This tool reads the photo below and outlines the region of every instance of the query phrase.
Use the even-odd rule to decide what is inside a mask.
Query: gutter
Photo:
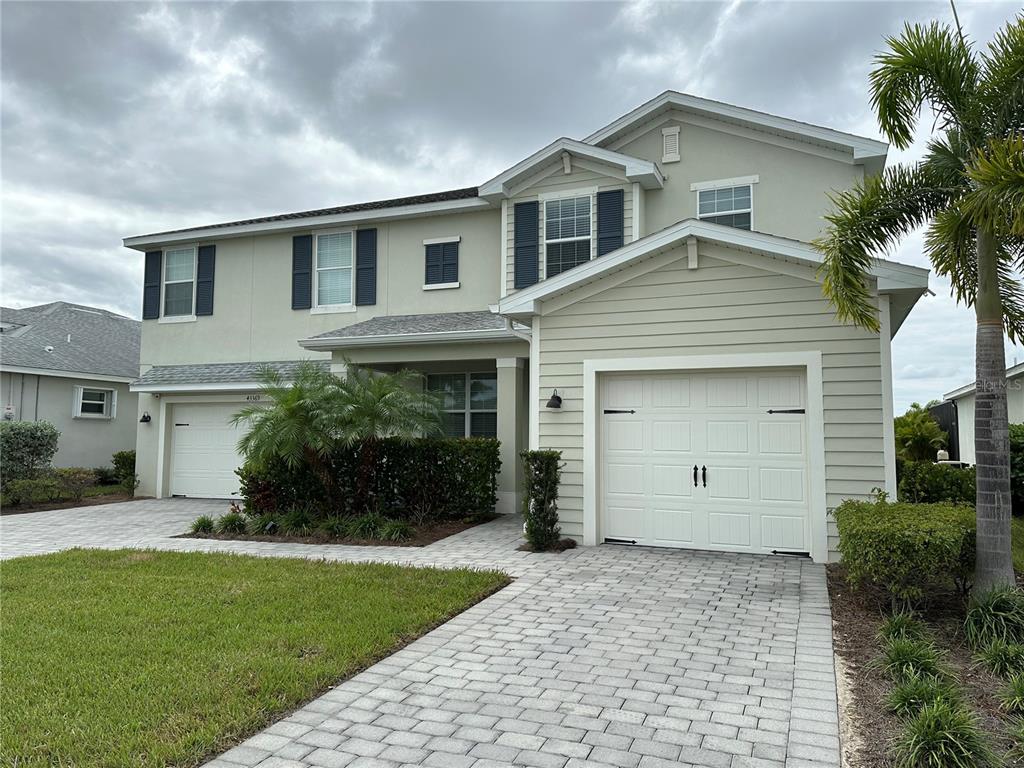
[[[312,338],[299,341],[301,347],[311,350],[331,350],[363,347],[434,343],[454,343],[470,341],[506,341],[523,337],[507,328],[497,329],[484,329],[472,331],[454,331],[422,333],[374,335],[375,336],[331,337]]]

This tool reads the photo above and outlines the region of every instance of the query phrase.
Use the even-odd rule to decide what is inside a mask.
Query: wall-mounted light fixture
[[[151,423],[151,417],[148,412],[144,412],[140,419],[140,423]]]
[[[546,405],[547,408],[556,409],[560,409],[562,404],[562,398],[558,395],[557,390],[553,390],[552,396],[549,400]]]

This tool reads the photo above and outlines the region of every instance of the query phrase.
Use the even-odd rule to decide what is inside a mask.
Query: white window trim
[[[454,236],[450,237],[430,238],[423,240],[423,246],[447,244],[452,243],[461,244],[461,236]],[[435,290],[458,289],[460,286],[460,281],[443,283],[436,283],[432,284],[424,282],[422,286],[422,290]],[[456,266],[458,272],[460,268],[459,262],[461,258],[461,254],[457,253]]]
[[[597,186],[542,193],[538,195],[540,210],[539,214],[541,242],[543,246],[543,261],[539,266],[540,280],[547,279],[547,247],[549,243],[554,244],[582,241],[587,238],[562,238],[551,240],[546,239],[546,203],[550,200],[585,197],[590,197],[590,260],[596,259],[596,229],[597,225],[596,216],[596,197],[599,190]]]
[[[313,232],[313,239],[312,270],[313,274],[312,287],[312,306],[309,314],[327,314],[349,312],[355,312],[356,247],[355,230],[350,228]],[[351,246],[352,262],[350,268],[350,279],[351,283],[350,292],[351,302],[338,304],[319,304],[319,276],[320,270],[318,264],[318,240],[320,236],[334,235],[337,234],[349,234],[351,239]],[[330,269],[345,269],[342,267]]]
[[[158,322],[164,323],[194,322],[197,318],[195,314],[195,307],[198,271],[198,258],[199,242],[190,244],[183,244],[163,249],[161,253],[160,298],[160,311]],[[165,295],[166,279],[166,256],[168,251],[184,250],[189,248],[193,250],[193,265],[191,310],[190,314],[172,315],[166,315]],[[170,281],[174,284],[188,281]]]
[[[78,419],[105,420],[109,421],[116,419],[117,397],[117,390],[112,388],[77,385],[74,388],[73,411],[73,418]],[[86,390],[105,393],[104,408],[104,414],[82,413],[82,399]]]
[[[464,428],[463,437],[471,437],[471,414],[488,413],[498,414],[498,407],[491,409],[471,409],[471,377],[481,375],[494,375],[497,384],[497,376],[496,371],[476,371],[468,371],[463,374],[457,371],[446,373],[440,373],[427,374],[427,376],[444,376],[463,375],[465,380],[465,407],[462,409],[441,409],[445,413],[464,413]]]
[[[460,281],[446,283],[424,284],[423,283],[422,290],[427,291],[437,290],[458,289],[460,286]]]
[[[759,183],[759,176],[753,174],[752,176],[740,177],[703,182],[698,182],[691,184],[691,190],[696,193],[695,208],[698,219],[708,219],[723,216],[738,214],[749,213],[751,221],[750,226],[751,231],[755,231],[753,205],[754,185]],[[729,188],[743,187],[747,185],[750,189],[750,206],[746,208],[735,209],[705,214],[700,214],[700,192]]]
[[[679,162],[681,160],[680,131],[680,126],[677,125],[668,127],[662,129],[663,143],[663,155],[662,162],[665,163]],[[676,135],[676,147],[677,151],[674,153],[668,153],[664,152],[666,137],[671,135]]]
[[[424,246],[437,244],[456,243],[461,243],[461,236],[451,236],[449,237],[444,237],[428,238],[423,240],[422,243]]]
[[[729,178],[692,183],[690,186],[690,191],[703,191],[720,188],[759,184],[759,175],[750,175],[741,177]]]

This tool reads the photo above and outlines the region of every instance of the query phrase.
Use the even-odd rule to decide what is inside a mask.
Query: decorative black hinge
[[[175,423],[174,426],[179,427],[179,426],[186,427],[191,425],[188,423]]]
[[[622,410],[606,409],[602,412],[605,414],[635,414],[635,410]]]
[[[801,557],[810,558],[810,552],[796,551],[772,550],[770,554],[778,555],[793,556],[797,556]]]
[[[604,539],[604,543],[611,544],[627,544],[634,545],[637,543],[635,540],[631,540],[616,538],[606,538]]]
[[[769,414],[805,414],[805,409],[801,408],[799,409],[790,409],[776,410],[770,409],[766,412]]]

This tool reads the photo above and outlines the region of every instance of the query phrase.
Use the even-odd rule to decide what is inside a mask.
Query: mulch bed
[[[495,517],[468,520],[454,520],[428,524],[414,527],[414,534],[412,538],[401,541],[388,541],[335,537],[320,535],[302,536],[274,535],[220,534],[215,533],[203,534],[185,533],[175,538],[185,538],[212,539],[226,541],[252,541],[282,543],[316,544],[320,545],[335,544],[366,546],[422,547],[490,521]]]
[[[93,497],[85,497],[77,501],[70,500],[58,502],[48,502],[35,504],[29,503],[16,506],[4,506],[0,511],[0,516],[16,515],[36,512],[58,510],[90,506],[94,506],[132,501],[138,501],[153,498],[151,497],[133,496],[125,494],[113,494]]]
[[[839,685],[850,693],[844,711],[844,765],[848,768],[890,768],[894,764],[889,745],[902,731],[902,720],[886,711],[885,699],[892,687],[890,679],[881,671],[872,667],[870,663],[881,655],[882,646],[876,636],[879,625],[889,611],[889,599],[878,591],[867,588],[851,589],[846,581],[844,569],[839,565],[829,565],[828,583],[833,619],[834,649],[845,672],[845,681]],[[1007,720],[999,708],[997,696],[1006,682],[973,663],[971,650],[963,643],[962,626],[964,606],[961,598],[953,593],[933,600],[921,610],[921,619],[926,623],[937,646],[946,652],[945,662],[958,681],[968,706],[978,717],[981,725],[991,737],[991,744],[999,755],[1005,754],[1012,745],[1006,730]],[[1024,761],[1008,760],[1004,765],[1020,768]]]

